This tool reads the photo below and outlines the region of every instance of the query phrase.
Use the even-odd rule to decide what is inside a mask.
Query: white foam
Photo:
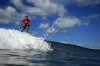
[[[32,49],[44,51],[48,51],[51,50],[50,46],[51,45],[46,42],[46,40],[45,42],[43,38],[38,38],[28,34],[28,33],[23,32],[23,33],[16,30],[8,29],[0,28],[0,49],[11,49],[9,50],[17,49],[23,49],[21,50],[28,49]]]

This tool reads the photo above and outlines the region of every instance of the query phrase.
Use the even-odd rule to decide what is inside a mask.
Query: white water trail
[[[11,49],[9,50],[20,49],[24,50],[27,49],[31,49],[43,51],[48,51],[52,50],[49,43],[48,43],[42,38],[35,37],[27,33],[23,32],[23,33],[19,31],[15,30],[9,29],[0,28],[0,49]]]

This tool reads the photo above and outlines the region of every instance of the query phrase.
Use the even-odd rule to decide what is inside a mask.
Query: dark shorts
[[[29,26],[31,25],[26,25],[28,26],[23,26],[23,29],[29,29]]]

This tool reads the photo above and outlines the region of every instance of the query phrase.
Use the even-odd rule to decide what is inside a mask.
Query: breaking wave
[[[50,43],[48,43],[44,40],[46,39],[35,37],[27,33],[23,32],[23,33],[19,31],[12,29],[10,29],[0,28],[0,49],[8,49],[12,50],[19,49],[25,50],[26,49],[31,49],[43,51],[48,51],[52,50],[50,46]]]

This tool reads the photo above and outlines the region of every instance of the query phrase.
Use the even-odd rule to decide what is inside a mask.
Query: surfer
[[[28,32],[28,30],[30,26],[30,18],[29,20],[27,14],[23,20],[22,18],[22,21],[20,25],[20,28],[22,28],[21,32],[22,30],[22,32],[26,29],[27,34]],[[22,25],[23,25],[23,26],[22,27]]]

